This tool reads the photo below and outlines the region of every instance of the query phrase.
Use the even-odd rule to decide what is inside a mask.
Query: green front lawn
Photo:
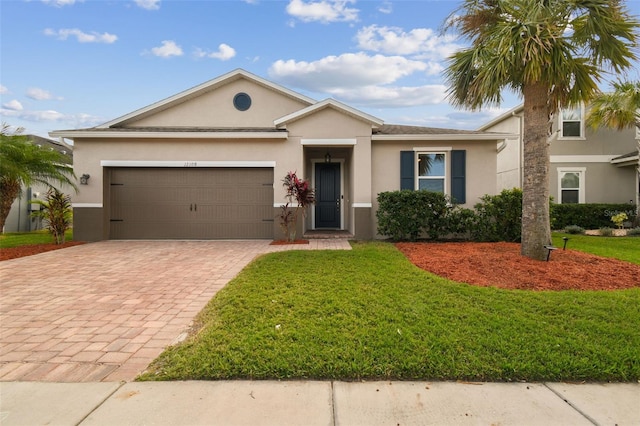
[[[13,233],[8,233],[0,234],[0,248],[7,248],[38,244],[49,244],[55,242],[53,236],[46,230],[40,230],[40,231]],[[70,229],[65,232],[66,241],[73,241],[73,230]]]
[[[592,292],[578,291],[546,292],[514,291],[477,287],[449,281],[414,267],[393,245],[385,243],[355,243],[353,251],[293,251],[265,255],[250,265],[218,294],[200,314],[198,320],[202,327],[194,337],[162,354],[141,380],[230,379],[325,379],[358,380],[362,379],[527,381],[637,381],[640,377],[640,289]]]
[[[618,237],[609,237],[591,236],[576,234],[552,233],[554,247],[563,247],[564,242],[561,237],[568,237],[567,249],[582,251],[604,257],[614,258],[638,264],[640,264],[640,236]]]

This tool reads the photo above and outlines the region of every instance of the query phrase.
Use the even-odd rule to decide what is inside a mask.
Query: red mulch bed
[[[58,245],[53,243],[29,245],[9,248],[0,248],[0,261],[18,258],[28,256],[45,252],[69,247],[84,244],[84,242],[78,241],[73,241]]]
[[[555,250],[552,254],[549,262],[533,260],[520,255],[520,243],[459,243],[399,243],[395,245],[415,265],[440,276],[456,281],[481,286],[490,286],[508,289],[537,290],[613,290],[640,287],[640,265],[572,250]]]

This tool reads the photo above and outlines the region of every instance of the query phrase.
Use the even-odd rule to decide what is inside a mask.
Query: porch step
[[[309,230],[304,233],[303,238],[306,239],[351,239],[355,236],[348,231],[342,230]]]

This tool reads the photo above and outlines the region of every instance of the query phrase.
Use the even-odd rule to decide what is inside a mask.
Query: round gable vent
[[[249,109],[252,103],[251,99],[249,95],[245,93],[239,93],[234,96],[233,103],[236,109],[240,111],[245,111]]]

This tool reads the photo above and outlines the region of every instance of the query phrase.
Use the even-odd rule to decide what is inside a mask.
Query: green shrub
[[[404,240],[415,241],[425,234],[432,239],[437,239],[447,234],[448,214],[451,208],[449,197],[441,193],[426,191],[419,191],[404,190],[380,193],[377,198],[379,205],[376,215],[378,222],[378,233],[390,237],[394,240]]]
[[[481,198],[481,202],[475,205],[475,222],[470,230],[472,239],[482,241],[498,241],[519,242],[521,238],[522,198],[522,189],[514,188],[510,190],[503,190],[499,195],[485,195]]]
[[[640,236],[640,227],[636,227],[636,228],[629,229],[627,232],[627,236]]]
[[[550,207],[551,219],[554,229],[563,229],[570,225],[577,225],[585,229],[598,229],[602,227],[609,227],[612,223],[611,218],[616,215],[624,212],[632,222],[635,217],[636,207],[634,204],[556,204],[552,203]]]
[[[603,227],[599,230],[600,232],[600,236],[613,236],[613,229],[609,227]]]
[[[471,209],[455,206],[451,208],[447,217],[447,233],[454,237],[467,240],[471,239],[471,230],[477,226],[477,217],[475,211]]]
[[[581,227],[577,225],[569,225],[564,228],[564,231],[569,234],[582,234],[585,232],[584,228]]]

